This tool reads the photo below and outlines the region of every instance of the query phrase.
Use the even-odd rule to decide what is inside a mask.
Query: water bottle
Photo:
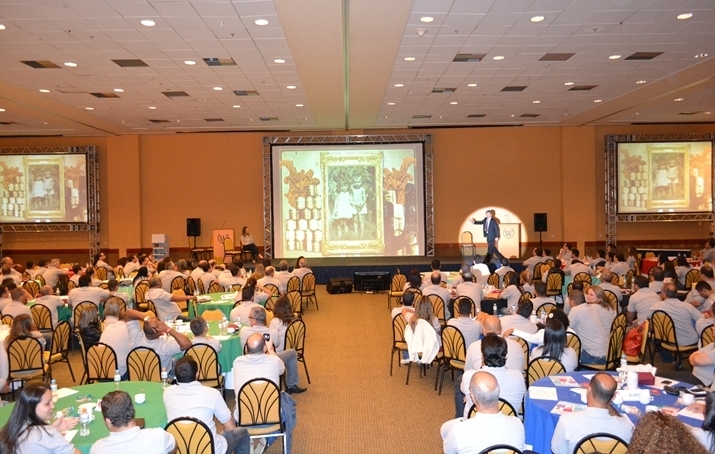
[[[626,372],[627,372],[627,366],[628,368],[627,359],[625,352],[623,352],[621,356],[621,360],[620,367],[621,371]]]
[[[115,388],[116,390],[120,390],[121,375],[118,369],[116,369],[115,372],[114,378]]]
[[[86,408],[82,408],[80,415],[80,424],[81,424],[79,432],[79,436],[84,437],[89,436],[90,432],[89,428],[90,416],[88,413]]]
[[[56,402],[58,398],[58,386],[56,380],[53,378],[50,383],[50,388],[52,396],[52,402]]]
[[[223,336],[227,335],[228,321],[225,315],[224,315],[220,324],[220,334]]]
[[[161,371],[162,389],[166,389],[168,385],[168,374],[165,367],[163,367]]]
[[[544,308],[543,307],[540,309],[539,316],[540,320],[542,324],[544,324],[546,320],[547,316]]]
[[[496,302],[493,305],[493,314],[494,316],[498,316],[498,308]]]
[[[530,322],[534,324],[536,324],[538,320],[537,319],[536,311],[534,310],[533,310],[530,317]]]
[[[56,289],[56,296],[59,297],[60,297],[60,289],[58,286]]]

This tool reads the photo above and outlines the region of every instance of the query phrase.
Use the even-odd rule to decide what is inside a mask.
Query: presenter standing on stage
[[[498,250],[498,241],[500,237],[500,229],[495,219],[493,219],[493,214],[492,210],[486,210],[486,216],[482,221],[478,221],[474,218],[472,218],[472,224],[479,224],[483,225],[483,232],[484,236],[487,240],[487,245],[488,247],[487,252],[491,254],[501,261],[504,257]]]

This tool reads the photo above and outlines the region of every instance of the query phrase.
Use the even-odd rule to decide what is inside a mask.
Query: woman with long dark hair
[[[704,419],[701,427],[692,427],[691,430],[696,439],[711,453],[715,453],[715,392],[709,392],[706,397],[704,412]]]
[[[256,246],[253,238],[249,231],[248,227],[244,225],[240,239],[242,251],[250,251],[253,264],[257,263],[256,262],[256,257],[263,260],[263,255],[259,254],[257,246]]]
[[[46,342],[44,337],[37,328],[31,316],[26,314],[20,314],[13,320],[13,324],[11,326],[10,332],[6,338],[5,337],[4,345],[6,349],[13,340],[23,337],[33,337],[39,340],[44,350]]]
[[[501,294],[501,298],[507,300],[507,307],[512,309],[514,312],[518,304],[519,300],[524,292],[524,290],[521,284],[520,277],[514,272],[512,272],[509,279],[508,285],[506,286]]]
[[[50,388],[44,383],[33,382],[28,384],[23,388],[7,423],[0,431],[0,452],[8,454],[77,454],[81,453],[71,443],[67,442],[63,435],[66,431],[76,426],[79,418],[58,418],[51,425],[46,422],[53,419],[54,405]]]
[[[274,307],[274,316],[269,325],[269,329],[273,329],[277,331],[280,339],[284,339],[287,328],[292,321],[296,319],[295,315],[292,310],[291,304],[287,296],[281,296],[276,301]]]
[[[89,349],[92,346],[97,344],[100,340],[102,333],[99,320],[99,313],[95,307],[90,307],[83,310],[80,315],[78,323],[79,325],[79,330],[85,349]]]
[[[548,356],[559,360],[563,365],[567,372],[573,372],[578,365],[578,354],[571,348],[566,346],[566,330],[563,324],[558,319],[552,318],[548,318],[545,324],[544,337],[544,342],[543,346],[535,348],[532,352],[530,359],[533,359],[544,356]]]
[[[147,266],[141,266],[138,270],[138,271],[133,281],[133,286],[136,287],[136,285],[140,282],[144,280],[148,280],[148,275],[149,275]]]

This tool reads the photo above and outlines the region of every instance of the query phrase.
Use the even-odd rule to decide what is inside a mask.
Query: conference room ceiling
[[[711,122],[715,108],[715,1],[711,0],[302,0],[231,1],[227,0],[0,0],[0,136],[93,135],[259,130],[334,131],[395,128],[500,125],[566,125]]]

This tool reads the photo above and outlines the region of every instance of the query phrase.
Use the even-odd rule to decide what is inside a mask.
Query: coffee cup
[[[630,390],[637,390],[638,388],[638,376],[637,372],[631,371],[630,370],[627,374],[627,389]]]
[[[643,389],[645,390],[641,390],[639,397],[639,402],[644,405],[646,405],[650,403],[653,399],[654,398],[650,395],[650,391],[647,389]]]
[[[687,393],[681,393],[680,398],[683,404],[686,405],[692,405],[695,401],[695,397],[693,394]]]
[[[139,394],[135,394],[134,399],[136,404],[143,404],[146,400],[146,394],[144,393],[137,393]]]

